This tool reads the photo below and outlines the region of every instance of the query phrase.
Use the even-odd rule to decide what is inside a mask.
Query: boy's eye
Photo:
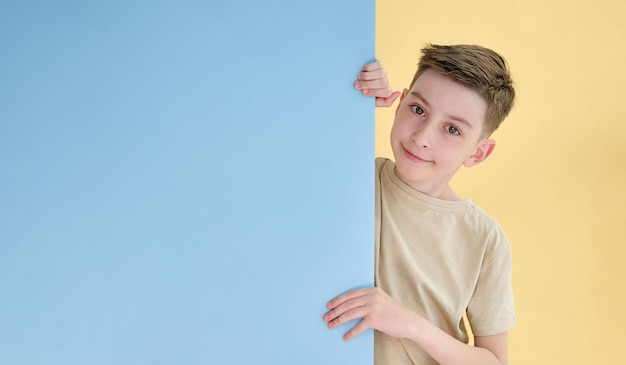
[[[454,126],[450,126],[452,125],[445,127],[448,133],[455,135],[460,135],[460,131]]]
[[[411,108],[413,112],[419,115],[423,115],[425,113],[423,109],[419,106],[415,105],[414,104]]]

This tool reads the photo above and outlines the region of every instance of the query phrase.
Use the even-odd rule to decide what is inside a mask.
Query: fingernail
[[[356,81],[358,82],[355,82],[354,86],[355,88],[359,88],[361,86],[360,83],[361,82]]]

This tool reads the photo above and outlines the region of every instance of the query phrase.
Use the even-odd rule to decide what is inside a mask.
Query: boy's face
[[[482,129],[485,117],[486,103],[478,93],[429,68],[416,81],[409,91],[405,89],[397,110],[391,134],[391,144],[396,163],[396,172],[403,181],[419,191],[435,197],[445,197],[449,189],[447,184],[461,165],[469,167],[481,162],[491,153],[496,141],[482,138]]]

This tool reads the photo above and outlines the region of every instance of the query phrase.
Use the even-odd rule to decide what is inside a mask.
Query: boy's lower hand
[[[354,88],[361,90],[362,94],[366,96],[374,96],[376,99],[375,103],[377,107],[390,107],[401,94],[399,91],[394,92],[389,85],[389,82],[387,78],[387,72],[380,61],[377,60],[374,62],[363,66],[361,72],[358,73],[357,80],[354,84]]]
[[[411,327],[409,324],[414,323],[418,316],[417,314],[406,307],[397,302],[380,288],[367,288],[354,290],[341,295],[331,300],[327,305],[329,311],[324,314],[323,318],[328,324],[328,328],[333,328],[352,320],[361,318],[363,319],[343,336],[343,340],[348,340],[358,335],[368,328],[373,328],[394,337],[401,338],[405,338],[411,336],[408,332]]]

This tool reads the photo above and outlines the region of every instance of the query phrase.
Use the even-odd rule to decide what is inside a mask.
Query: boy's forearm
[[[501,343],[494,346],[500,346],[497,352],[504,353],[500,359],[489,349],[481,347],[468,345],[452,337],[436,326],[420,316],[417,316],[408,338],[417,344],[441,365],[463,364],[464,365],[508,365],[508,360],[506,354],[507,349],[506,338],[506,333],[504,334],[504,350]]]

